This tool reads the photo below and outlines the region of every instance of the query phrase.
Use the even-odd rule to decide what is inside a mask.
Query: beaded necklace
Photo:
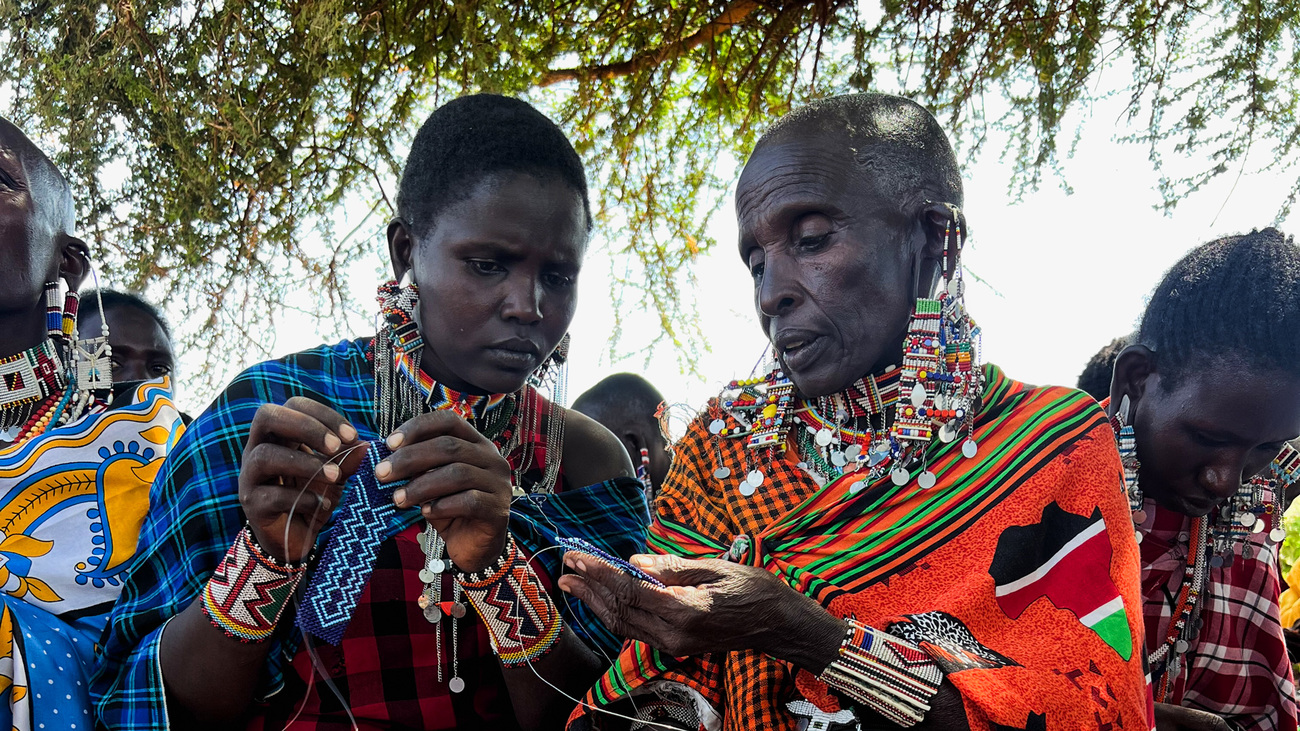
[[[1199,614],[1211,570],[1232,566],[1234,545],[1242,543],[1241,555],[1246,561],[1253,557],[1253,548],[1245,540],[1248,533],[1261,533],[1271,524],[1268,540],[1279,546],[1287,535],[1282,521],[1286,489],[1300,480],[1300,452],[1286,444],[1270,465],[1271,478],[1255,477],[1241,484],[1235,496],[1216,508],[1213,523],[1208,515],[1195,518],[1187,535],[1188,549],[1182,580],[1164,640],[1147,658],[1152,674],[1153,695],[1156,702],[1164,702],[1184,669],[1184,657],[1201,632],[1202,622]],[[1122,462],[1125,486],[1135,526],[1139,526],[1148,520],[1139,483],[1140,463],[1137,458],[1136,438],[1133,426],[1127,423],[1127,400],[1126,396],[1111,420]],[[1144,537],[1142,531],[1135,527],[1135,538],[1140,544]],[[1272,492],[1273,501],[1264,501],[1265,492]]]
[[[511,455],[522,446],[522,453],[512,466],[512,494],[517,497],[527,494],[523,486],[524,475],[533,466],[533,443],[527,438],[538,425],[537,403],[540,399],[526,386],[517,393],[480,395],[461,393],[438,383],[419,368],[409,351],[393,350],[396,369],[408,385],[420,394],[423,407],[429,411],[450,410],[464,418],[493,443],[502,455]],[[416,601],[426,620],[437,625],[449,616],[451,620],[451,676],[448,681],[449,691],[461,693],[467,684],[459,675],[459,623],[468,613],[460,582],[453,581],[450,599],[443,594],[443,575],[454,569],[444,540],[428,522],[416,539],[426,559],[417,576],[425,586]],[[551,493],[558,475],[563,429],[563,416],[552,402],[546,427],[546,459],[541,480],[530,487],[532,492]],[[438,683],[443,681],[443,638],[440,630],[434,638]]]
[[[46,338],[35,346],[17,354],[0,359],[0,430],[11,430],[29,421],[35,412],[52,399],[56,401],[66,390],[67,381],[63,363],[54,340]]]

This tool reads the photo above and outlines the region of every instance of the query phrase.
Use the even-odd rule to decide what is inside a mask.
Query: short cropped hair
[[[1163,384],[1172,389],[1197,359],[1230,357],[1249,367],[1274,370],[1300,375],[1300,249],[1291,238],[1273,227],[1221,238],[1195,248],[1165,274],[1151,297],[1141,323],[1138,340],[1156,353],[1156,366]]]
[[[147,315],[155,321],[169,340],[173,339],[170,328],[164,317],[156,306],[135,294],[108,289],[90,291],[81,294],[79,310],[83,315],[93,313],[104,315],[100,312],[99,305],[101,299],[105,310],[126,307],[131,307]],[[94,336],[98,333],[91,333],[90,336]]]
[[[397,213],[418,236],[431,230],[439,214],[449,206],[465,199],[484,178],[496,173],[519,172],[559,180],[581,195],[588,229],[592,222],[586,175],[580,158],[563,132],[547,117],[524,101],[494,94],[476,94],[455,99],[436,109],[421,126],[409,152],[397,195]]]

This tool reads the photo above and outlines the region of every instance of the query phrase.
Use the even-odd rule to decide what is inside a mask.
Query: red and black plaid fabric
[[[452,623],[448,618],[435,625],[425,619],[417,601],[424,588],[417,575],[426,562],[416,537],[424,531],[423,521],[382,542],[372,575],[358,600],[356,611],[338,648],[306,637],[319,662],[314,661],[306,646],[299,648],[285,677],[285,688],[260,707],[248,731],[366,731],[392,728],[503,731],[519,729],[499,661],[490,644],[487,628],[472,608],[458,623],[458,670],[466,689],[453,694],[447,685],[452,675]],[[539,561],[532,565],[550,595],[555,598],[556,585]],[[454,580],[450,572],[442,577],[442,597],[451,598]],[[545,464],[545,444],[533,444],[535,465]],[[441,682],[439,678],[437,638],[442,633]],[[327,674],[337,694],[321,678]],[[557,479],[556,492],[563,491],[562,479]]]
[[[1265,731],[1278,730],[1292,731],[1298,727],[1294,680],[1279,619],[1280,586],[1274,550],[1263,541],[1263,534],[1253,534],[1248,540],[1254,556],[1243,559],[1239,544],[1232,566],[1209,570],[1207,589],[1201,601],[1202,630],[1185,657],[1185,668],[1167,699],[1171,703],[1218,714],[1242,729]],[[1148,499],[1145,506],[1148,518],[1138,529],[1145,534],[1140,546],[1147,652],[1155,650],[1165,638],[1187,561],[1188,540],[1192,518],[1163,508]]]

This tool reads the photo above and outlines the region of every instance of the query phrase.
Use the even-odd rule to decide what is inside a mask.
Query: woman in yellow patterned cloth
[[[167,378],[142,383],[113,396],[110,357],[104,330],[79,340],[76,326],[77,290],[90,270],[88,246],[71,234],[74,222],[70,187],[48,158],[15,126],[0,117],[0,306],[0,729],[93,729],[87,682],[95,644],[121,588],[122,575],[133,557],[153,478],[182,428]]]

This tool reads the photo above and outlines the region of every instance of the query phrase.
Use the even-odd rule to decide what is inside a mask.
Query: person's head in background
[[[155,379],[175,372],[176,357],[169,327],[157,307],[136,295],[108,289],[86,292],[81,298],[78,332],[82,338],[100,337],[104,316],[108,321],[114,383],[138,382]],[[101,299],[104,313],[100,312]]]
[[[607,377],[575,399],[571,408],[602,424],[621,440],[636,466],[643,465],[643,454],[648,462],[645,466],[651,490],[662,484],[671,465],[672,458],[666,441],[660,429],[656,413],[664,400],[662,394],[650,383],[639,375],[628,373],[619,373]]]
[[[1198,518],[1235,494],[1242,483],[1265,470],[1288,441],[1300,436],[1300,249],[1292,239],[1272,227],[1242,235],[1225,237],[1197,247],[1171,268],[1150,298],[1135,344],[1124,349],[1117,358],[1111,389],[1110,415],[1122,412],[1126,397],[1135,434],[1143,493],[1168,509]]]
[[[1130,334],[1124,337],[1116,338],[1091,357],[1078,378],[1076,387],[1088,394],[1098,401],[1102,401],[1109,397],[1113,371],[1115,361],[1121,351],[1132,342],[1134,335]]]

